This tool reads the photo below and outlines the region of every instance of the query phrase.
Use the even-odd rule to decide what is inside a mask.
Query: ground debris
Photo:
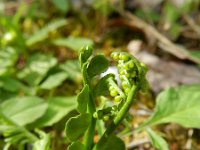
[[[174,87],[180,85],[185,84],[187,85],[200,83],[200,70],[199,68],[194,66],[194,65],[185,64],[181,62],[171,61],[173,60],[167,61],[162,59],[157,56],[151,54],[147,52],[144,51],[137,54],[136,53],[136,57],[147,65],[149,66],[149,70],[147,76],[148,79],[150,84],[150,88],[156,93],[160,92],[162,90],[170,87]]]

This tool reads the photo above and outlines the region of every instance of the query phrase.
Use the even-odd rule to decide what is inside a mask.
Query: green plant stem
[[[91,91],[90,92],[90,99],[88,105],[88,110],[91,115],[92,119],[91,117],[91,123],[89,127],[84,136],[84,142],[88,150],[92,150],[91,149],[94,143],[93,139],[94,137],[95,131],[96,119],[92,117],[94,116],[92,115],[95,111],[95,106],[93,97]]]
[[[9,118],[2,112],[0,110],[0,116],[7,122],[12,125],[16,127],[24,133],[25,133],[28,138],[31,139],[32,142],[34,142],[39,139],[35,136],[35,135],[31,133],[25,128],[19,125]]]
[[[136,85],[133,85],[129,94],[128,95],[127,99],[123,106],[120,110],[116,117],[114,119],[108,127],[107,129],[97,144],[98,147],[98,144],[101,144],[106,142],[108,137],[112,134],[113,134],[114,131],[121,122],[125,117],[134,100],[136,95],[137,91],[138,90]]]
[[[86,146],[88,150],[91,150],[94,143],[93,138],[94,138],[95,130],[96,120],[97,119],[93,118],[93,114],[96,110],[95,105],[93,93],[91,86],[90,80],[88,76],[86,71],[87,69],[87,63],[83,64],[82,69],[82,73],[84,78],[83,78],[84,80],[84,84],[87,84],[89,87],[89,92],[90,98],[88,104],[88,111],[91,115],[92,119],[91,117],[91,123],[89,127],[84,136],[84,137],[83,141]]]

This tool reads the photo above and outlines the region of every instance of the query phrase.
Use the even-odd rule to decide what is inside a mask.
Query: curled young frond
[[[139,62],[136,58],[132,56],[127,53],[123,52],[113,52],[111,55],[112,58],[118,63],[117,65],[119,76],[122,82],[122,88],[126,96],[130,91],[131,87],[134,85],[138,86],[140,90],[144,91],[145,90],[148,88],[148,84],[146,78],[147,66],[144,64]]]

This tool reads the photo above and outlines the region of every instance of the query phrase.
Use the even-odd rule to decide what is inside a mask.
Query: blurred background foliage
[[[0,134],[0,149],[8,147],[12,144],[11,149],[23,149],[26,141],[35,141],[35,135],[32,134],[33,129],[38,128],[50,134],[45,134],[41,131],[34,131],[34,133],[40,135],[42,140],[48,142],[51,134],[51,147],[56,150],[63,149],[68,143],[63,134],[64,124],[67,118],[76,113],[74,110],[76,106],[75,97],[82,87],[82,79],[79,66],[77,59],[79,49],[85,45],[92,45],[95,49],[95,53],[104,53],[107,57],[114,50],[120,50],[127,51],[134,55],[138,51],[145,51],[155,56],[164,61],[175,61],[194,66],[199,65],[193,58],[200,59],[200,0],[154,0],[150,1],[146,0],[0,0],[0,7],[0,105],[2,114],[0,120]],[[183,58],[191,61],[180,60],[177,56],[161,50],[162,48],[157,44],[158,39],[154,38],[154,34],[148,35],[148,31],[144,30],[136,25],[129,19],[128,21],[124,19],[123,11],[129,11],[136,17],[143,21],[160,33],[174,44],[178,44],[187,49],[188,54]],[[154,86],[148,96],[140,98],[147,104],[150,110],[154,102],[154,95],[167,86],[156,89],[157,85],[151,85]],[[180,149],[181,142],[176,145],[172,141],[173,150]],[[187,136],[181,137],[182,141],[187,140]],[[31,149],[29,145],[25,145],[26,149]],[[199,132],[197,132],[197,140],[199,137]],[[124,124],[127,128],[131,125]],[[127,143],[131,140],[125,139]],[[162,79],[167,81],[167,78]],[[18,135],[18,140],[15,135]]]

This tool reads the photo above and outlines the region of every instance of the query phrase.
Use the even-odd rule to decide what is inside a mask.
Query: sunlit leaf
[[[63,83],[63,81],[67,79],[68,75],[64,72],[60,72],[49,76],[40,86],[42,89],[47,89],[49,90],[55,88]]]
[[[172,122],[176,123],[188,128],[200,128],[200,91],[200,85],[194,85],[192,86],[183,86],[175,88],[171,88],[164,91],[159,94],[157,98],[157,101],[154,114],[151,116],[149,120],[143,124],[145,126]]]
[[[146,129],[147,132],[152,145],[157,149],[162,150],[169,150],[167,142],[159,135],[149,128]]]
[[[43,99],[42,99],[38,97],[17,97],[7,100],[0,105],[2,113],[15,122],[20,125],[25,125],[29,123],[33,122],[37,119],[44,115],[45,111],[46,111],[48,106]]]
[[[47,38],[48,38],[50,32],[54,31],[63,26],[67,24],[67,23],[66,19],[58,19],[54,20],[49,23],[41,29],[36,32],[30,37],[27,39],[26,44],[28,46],[30,46],[38,42],[45,40]]]
[[[62,46],[70,48],[71,50],[78,51],[81,47],[89,45],[93,45],[93,41],[90,39],[82,37],[74,37],[70,36],[70,37],[59,39],[54,40],[53,43],[54,44],[58,46]]]
[[[45,76],[49,70],[57,64],[57,59],[49,55],[45,55],[40,53],[37,53],[30,57],[25,67],[22,71],[18,73],[18,78],[25,80],[25,81],[31,85],[38,85],[42,80]]]
[[[80,68],[79,64],[77,60],[68,60],[64,63],[63,63],[59,66],[60,68],[61,69],[67,74],[69,79],[77,83],[80,83],[82,81],[82,77]]]
[[[1,134],[7,130],[11,130],[13,127],[14,126],[8,125],[4,125],[1,121],[0,124],[1,122],[0,129],[0,134]]]
[[[0,76],[8,74],[14,72],[14,66],[16,62],[18,57],[16,52],[13,48],[9,47],[4,50],[0,50]]]
[[[28,126],[31,128],[39,127],[50,126],[58,122],[59,121],[71,111],[75,109],[77,105],[76,98],[76,96],[73,96],[69,97],[52,97],[48,99],[48,107],[44,115],[33,123]]]

